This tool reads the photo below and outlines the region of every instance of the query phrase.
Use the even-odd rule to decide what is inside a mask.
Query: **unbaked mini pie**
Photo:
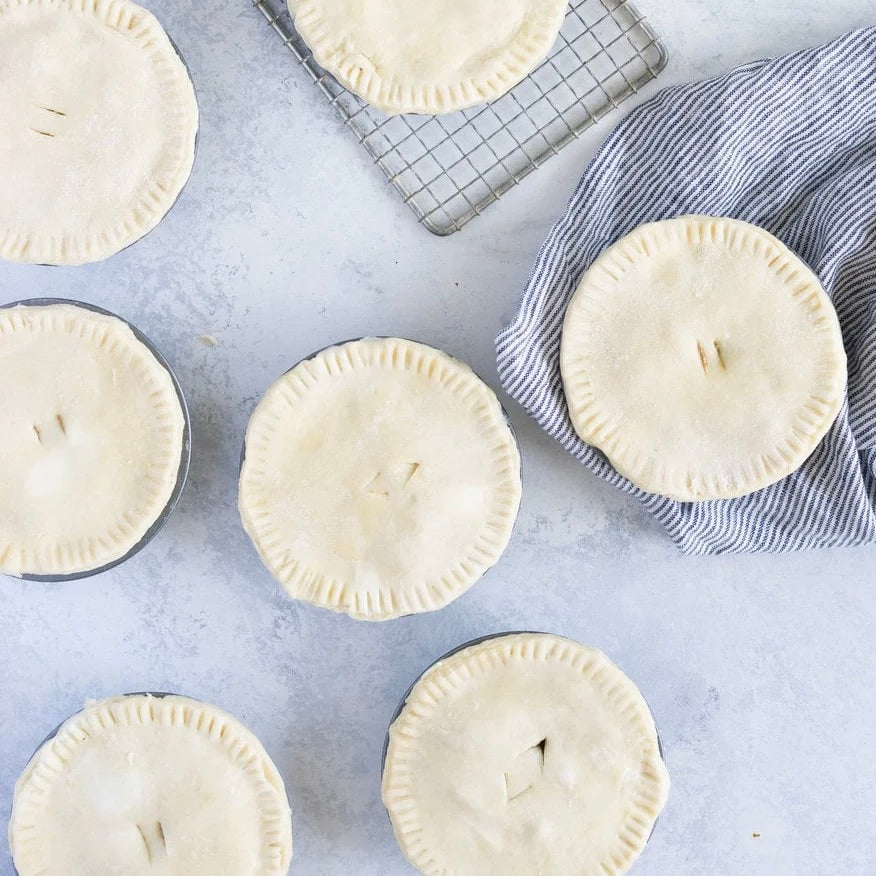
[[[296,28],[311,49],[316,60],[344,86],[373,105],[390,113],[440,114],[496,99],[511,89],[545,58],[557,37],[564,21],[568,0],[402,0],[288,0]]]
[[[517,444],[494,392],[464,364],[429,346],[395,338],[371,338],[331,347],[300,363],[271,386],[253,414],[248,427],[240,480],[239,503],[243,523],[269,570],[291,595],[361,619],[376,620],[440,608],[465,591],[499,558],[510,538],[521,496],[520,461]]]
[[[402,851],[424,876],[616,876],[626,873],[640,854],[667,799],[669,782],[652,716],[636,685],[599,651],[551,634],[516,633],[491,637],[451,653],[430,668],[414,685],[389,731],[383,771],[383,798]]]
[[[181,490],[188,464],[187,420],[181,394],[166,364],[126,322],[105,312],[83,306],[49,300],[0,309],[0,362],[2,366],[3,398],[0,415],[0,572],[35,577],[76,577],[109,566],[141,547],[169,512]]]
[[[286,876],[292,853],[291,815],[282,778],[257,738],[233,717],[218,708],[182,696],[137,694],[96,701],[66,721],[39,749],[16,784],[9,830],[10,847],[18,876],[202,876]]]
[[[561,371],[571,420],[581,439],[603,450],[616,469],[641,489],[684,501],[730,498],[750,493],[777,481],[796,470],[816,448],[843,406],[846,382],[846,358],[837,314],[814,273],[778,239],[756,226],[728,218],[685,216],[639,227],[605,251],[586,272],[567,309],[561,343]]]
[[[144,235],[157,224],[173,204],[192,171],[199,112],[188,72],[162,27],[150,12],[127,0],[0,0],[0,167],[0,257],[17,262],[75,264],[106,258]]]

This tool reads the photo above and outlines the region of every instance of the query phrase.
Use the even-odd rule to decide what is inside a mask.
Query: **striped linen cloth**
[[[876,541],[876,291],[876,31],[875,27],[853,32],[829,44],[773,60],[749,64],[716,79],[666,89],[632,112],[613,132],[595,156],[537,258],[516,317],[497,339],[498,368],[504,387],[544,429],[593,472],[637,498],[659,519],[681,550],[692,554],[794,550]],[[615,471],[599,451],[578,439],[567,414],[559,368],[560,335],[565,308],[584,271],[606,247],[642,223],[690,213],[735,217],[762,226],[779,238],[815,270],[838,310],[849,362],[848,398],[833,428],[800,470],[776,484],[741,499],[683,503],[643,492]]]

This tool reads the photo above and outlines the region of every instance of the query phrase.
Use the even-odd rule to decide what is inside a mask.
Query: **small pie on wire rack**
[[[653,718],[637,686],[599,651],[554,635],[525,633],[500,636],[465,648],[439,661],[418,680],[390,731],[383,774],[382,797],[405,857],[425,876],[478,876],[482,874],[566,876],[618,876],[627,871],[641,852],[668,797],[669,783]]]
[[[760,489],[794,472],[816,448],[843,406],[846,382],[846,362],[838,316],[814,273],[778,239],[758,227],[732,219],[684,216],[641,226],[606,250],[586,272],[567,309],[561,341],[561,372],[572,423],[581,439],[601,449],[619,472],[644,490],[684,501],[738,497]]]
[[[495,394],[467,366],[430,346],[391,338],[357,340],[327,349],[296,366],[269,388],[248,423],[238,502],[242,520],[266,566],[292,596],[362,619],[377,620],[436,609],[462,594],[500,557],[510,537],[521,497],[520,462],[516,442]]]
[[[103,259],[132,243],[152,229],[173,205],[193,167],[198,110],[193,87],[183,62],[154,16],[129,0],[0,0],[0,162],[4,169],[0,183],[0,258],[20,262],[72,265]]]
[[[185,418],[171,375],[122,320],[67,303],[0,309],[0,356],[3,378],[3,397],[0,412],[0,571],[12,574],[67,575],[93,570],[125,556],[143,537],[164,510],[176,486],[182,458]]]
[[[288,0],[297,31],[308,44],[317,62],[346,88],[387,113],[443,114],[499,98],[531,72],[548,54],[562,27],[569,0],[394,0]]]
[[[8,838],[18,876],[148,876],[159,873],[169,876],[286,876],[292,853],[291,815],[282,779],[258,739],[237,720],[217,707],[179,696],[143,695],[116,697],[95,702],[66,721],[36,753],[16,784]]]

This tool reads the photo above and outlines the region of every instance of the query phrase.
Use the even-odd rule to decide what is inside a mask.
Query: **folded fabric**
[[[719,78],[667,89],[633,111],[613,132],[595,156],[539,254],[516,317],[497,339],[498,372],[505,388],[544,429],[593,472],[641,500],[664,526],[682,551],[693,554],[792,550],[867,543],[876,540],[876,109],[876,26],[856,31],[826,45],[773,60],[745,65]],[[730,216],[759,225],[777,236],[816,272],[838,311],[849,364],[848,400],[834,426],[802,468],[776,484],[740,499],[683,503],[643,492],[614,470],[601,452],[579,440],[568,417],[559,368],[560,337],[566,306],[584,272],[605,248],[640,224],[685,214]]]

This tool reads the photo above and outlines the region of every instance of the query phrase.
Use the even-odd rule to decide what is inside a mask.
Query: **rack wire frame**
[[[316,61],[294,27],[285,0],[251,0],[279,36],[420,221],[431,233],[448,236],[461,228],[581,134],[659,75],[669,57],[659,36],[628,0],[572,0],[559,38],[545,61],[511,91],[493,102],[445,115],[386,115],[343,88]]]

